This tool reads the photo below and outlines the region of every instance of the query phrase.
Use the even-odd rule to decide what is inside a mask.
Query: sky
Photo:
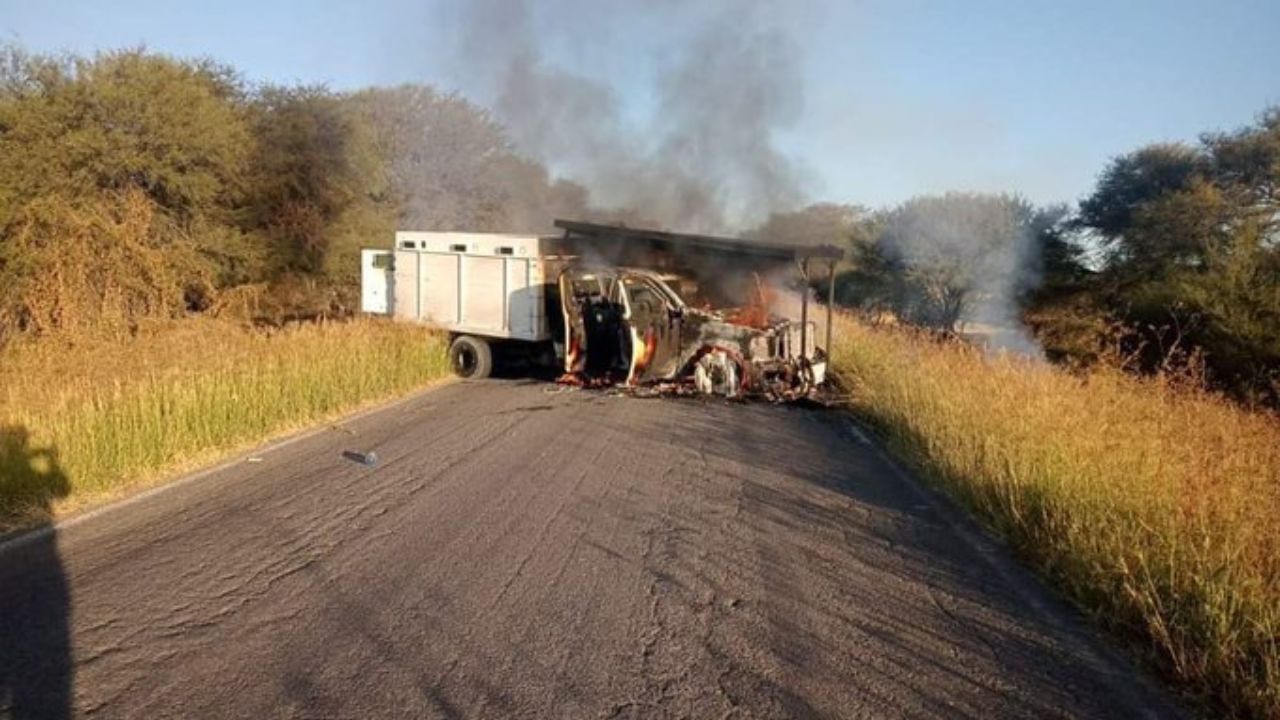
[[[809,198],[882,207],[919,194],[959,190],[1019,193],[1037,203],[1074,202],[1087,195],[1109,158],[1154,141],[1194,141],[1201,132],[1233,129],[1253,121],[1266,106],[1280,104],[1280,0],[1107,0],[1053,1],[796,0],[776,3],[770,16],[789,33],[801,49],[801,109],[776,133],[775,144],[804,170]],[[237,67],[249,81],[321,84],[340,90],[378,84],[426,82],[485,102],[484,93],[453,51],[460,31],[448,7],[407,0],[313,0],[307,4],[277,0],[226,0],[185,3],[174,0],[0,0],[0,42],[16,43],[32,51],[86,53],[136,45],[177,56],[214,58]],[[546,0],[538,3],[549,62],[613,86],[626,116],[642,117],[654,108],[653,72],[689,28],[680,15],[700,3]]]

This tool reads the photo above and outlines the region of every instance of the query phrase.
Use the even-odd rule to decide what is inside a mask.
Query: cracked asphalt
[[[1175,704],[950,506],[897,470],[836,411],[692,400],[645,400],[510,380],[450,384],[267,450],[169,488],[0,548],[0,717],[199,718],[547,717],[560,718],[1129,718],[1182,716]],[[379,458],[371,467],[343,456],[371,451]]]

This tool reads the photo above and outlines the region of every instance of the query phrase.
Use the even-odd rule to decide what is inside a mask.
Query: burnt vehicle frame
[[[835,266],[844,254],[834,246],[801,246],[558,220],[567,247],[589,247],[596,258],[608,258],[610,262],[574,263],[561,271],[557,289],[563,316],[565,380],[590,385],[619,384],[630,387],[660,387],[673,390],[688,389],[732,397],[758,395],[774,399],[804,398],[824,382],[831,337]],[[776,274],[780,268],[797,271],[802,284],[799,321],[762,312],[744,313],[741,307],[694,306],[672,285],[710,273],[727,273],[741,282],[751,277],[761,294],[760,274]],[[824,348],[816,346],[815,324],[808,318],[812,266],[826,265],[828,295]]]

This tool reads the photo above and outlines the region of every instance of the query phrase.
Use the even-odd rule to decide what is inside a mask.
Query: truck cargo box
[[[428,323],[448,331],[502,339],[537,341],[551,340],[553,324],[548,317],[548,283],[554,283],[562,263],[553,253],[558,238],[485,233],[397,231],[393,250],[362,250],[362,311],[389,315],[397,319]]]

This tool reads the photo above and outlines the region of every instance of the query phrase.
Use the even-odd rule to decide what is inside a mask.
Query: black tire
[[[489,377],[493,369],[493,359],[492,350],[488,342],[480,338],[466,335],[460,335],[452,342],[449,352],[450,365],[454,373],[461,378],[472,379],[481,379]]]

